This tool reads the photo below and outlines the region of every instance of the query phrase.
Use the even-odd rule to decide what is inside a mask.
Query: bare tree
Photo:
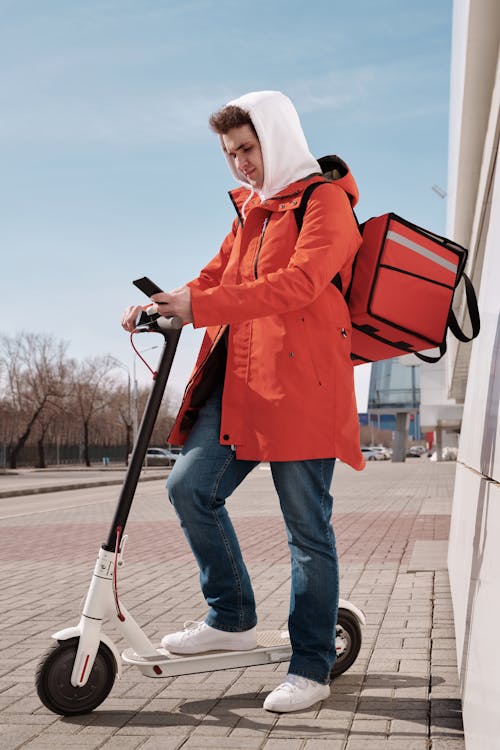
[[[125,440],[124,463],[127,464],[129,455],[132,449],[133,421],[131,403],[131,391],[129,382],[128,387],[118,386],[114,391],[110,405],[111,413],[116,421],[125,429]]]
[[[177,411],[174,402],[175,400],[168,389],[165,393],[151,437],[150,443],[153,445],[161,446],[166,444],[168,435],[173,425]],[[148,387],[144,387],[139,390],[139,407],[142,414],[151,390]]]
[[[80,363],[73,362],[72,392],[74,403],[74,412],[79,418],[82,431],[83,451],[83,458],[86,465],[90,467],[90,432],[91,424],[96,414],[107,407],[112,400],[113,390],[113,385],[109,375],[114,366],[112,358],[108,356],[98,356],[86,359]]]
[[[45,443],[47,436],[54,432],[54,428],[58,423],[61,416],[66,412],[65,395],[64,390],[57,402],[48,403],[46,407],[40,413],[37,420],[34,431],[36,436],[37,456],[36,468],[46,468],[45,447]]]
[[[71,453],[75,459],[74,448],[80,444],[85,464],[90,465],[90,446],[101,448],[123,446],[123,457],[125,462],[132,448],[132,437],[135,414],[141,416],[150,392],[150,386],[140,388],[136,398],[132,397],[130,378],[127,384],[115,379],[116,360],[109,356],[91,358],[80,362],[66,359],[66,345],[46,335],[20,333],[14,337],[0,336],[0,465],[16,468],[22,456],[26,461],[27,449],[36,454],[34,460],[37,466],[44,468],[47,462],[46,447],[55,447],[58,462],[61,449],[66,457]],[[151,440],[152,444],[164,445],[173,420],[174,398],[167,389]]]
[[[4,399],[4,408],[14,416],[11,425],[9,445],[9,468],[16,468],[18,456],[28,439],[36,422],[41,419],[43,412],[56,408],[64,396],[64,385],[66,373],[66,354],[67,344],[61,341],[57,341],[47,335],[23,332],[14,337],[0,336],[0,356]]]

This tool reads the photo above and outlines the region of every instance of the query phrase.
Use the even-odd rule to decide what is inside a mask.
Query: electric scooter
[[[75,626],[63,629],[51,635],[55,642],[40,660],[36,674],[36,688],[41,702],[52,712],[65,716],[89,713],[98,707],[110,693],[116,677],[121,677],[123,665],[135,666],[147,677],[160,678],[289,661],[292,651],[287,631],[257,631],[257,647],[249,651],[214,652],[188,656],[178,656],[154,645],[124,606],[118,595],[117,574],[122,565],[126,536],[124,532],[152,432],[161,404],[183,324],[179,318],[168,318],[142,312],[133,333],[156,332],[162,335],[164,340],[158,367],[142,420],[106,542],[100,549],[79,623]],[[335,678],[346,671],[356,660],[361,646],[362,634],[361,626],[366,623],[364,613],[350,602],[340,599],[336,635],[336,658],[330,677]],[[120,654],[112,639],[102,629],[106,620],[117,629],[129,646]],[[133,282],[149,296],[161,290],[146,278]]]

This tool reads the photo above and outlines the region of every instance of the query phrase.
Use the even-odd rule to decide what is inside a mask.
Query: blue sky
[[[216,252],[234,214],[226,193],[234,184],[207,121],[208,115],[232,98],[255,89],[278,89],[290,96],[298,109],[313,154],[338,153],[348,162],[360,188],[359,220],[391,210],[440,234],[445,230],[445,202],[430,189],[434,183],[446,189],[449,77],[452,0],[314,0],[306,4],[297,0],[258,0],[247,4],[217,0],[0,0],[0,172],[1,332],[10,335],[26,329],[53,334],[69,342],[69,353],[77,358],[110,353],[132,368],[132,350],[118,323],[125,305],[144,301],[131,285],[131,279],[147,274],[166,290],[191,279]],[[171,378],[172,387],[180,393],[194,361],[202,333],[185,330]],[[356,368],[359,409],[364,411],[369,367]],[[140,349],[154,345],[153,337],[136,338]],[[138,362],[137,373],[147,383],[145,368]]]

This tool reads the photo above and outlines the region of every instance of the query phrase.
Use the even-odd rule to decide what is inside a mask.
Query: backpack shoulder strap
[[[311,195],[318,186],[328,183],[327,179],[320,182],[315,182],[307,186],[303,193],[300,205],[294,211],[298,232],[300,233],[302,226],[309,199]],[[340,274],[338,272],[331,281],[342,294],[342,282]]]
[[[295,218],[297,225],[298,230],[300,234],[302,226],[304,217],[307,207],[308,202],[311,195],[317,187],[328,182],[324,180],[320,182],[315,182],[307,186],[303,193],[301,201],[299,207],[294,210]]]

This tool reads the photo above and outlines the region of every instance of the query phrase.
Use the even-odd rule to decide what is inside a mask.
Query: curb
[[[73,490],[104,486],[119,485],[123,484],[124,479],[116,479],[114,480],[98,480],[94,482],[82,482],[67,484],[34,488],[27,488],[15,490],[10,490],[0,491],[0,499],[16,497],[28,495],[41,494],[63,491],[69,491]],[[158,476],[147,476],[139,478],[139,482],[164,479],[164,477]]]

